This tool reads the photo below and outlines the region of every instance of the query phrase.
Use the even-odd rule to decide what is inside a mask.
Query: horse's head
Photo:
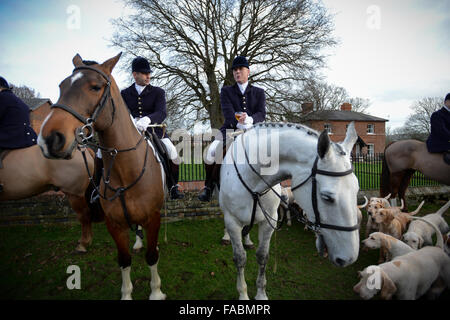
[[[114,119],[115,107],[111,97],[120,93],[111,75],[112,70],[120,58],[120,54],[106,61],[102,64],[95,64],[86,65],[78,54],[73,59],[73,63],[75,68],[72,74],[60,83],[60,96],[56,104],[52,105],[52,110],[43,123],[38,139],[38,143],[42,150],[45,157],[50,158],[63,159],[67,159],[71,158],[77,144],[76,134],[82,132],[85,134],[92,134],[92,128],[99,131],[102,131],[112,124]],[[79,130],[86,124],[88,124],[83,130]]]
[[[306,213],[308,220],[316,223],[320,221],[319,232],[316,242],[317,249],[320,251],[326,248],[330,259],[337,266],[346,266],[357,260],[359,249],[358,213],[357,203],[358,180],[351,170],[350,153],[357,139],[353,121],[348,127],[345,140],[337,144],[331,142],[326,131],[322,132],[318,140],[317,148],[318,158],[316,162],[316,174],[310,177],[311,182],[300,188],[295,189],[294,195]],[[293,185],[305,177],[293,178]]]

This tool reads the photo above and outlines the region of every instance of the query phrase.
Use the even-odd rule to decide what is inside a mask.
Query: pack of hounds
[[[364,299],[371,299],[379,293],[381,298],[387,300],[395,298],[401,300],[415,300],[422,297],[426,299],[437,299],[446,288],[450,288],[450,228],[442,216],[450,206],[450,200],[435,213],[428,214],[422,217],[416,217],[423,205],[424,201],[412,212],[403,212],[403,201],[400,207],[389,205],[389,195],[384,198],[373,197],[366,200],[365,204],[358,206],[358,209],[365,208],[367,212],[366,239],[362,240],[363,250],[374,249],[379,249],[380,254],[378,264],[369,266],[358,272],[359,281],[353,288],[354,292]],[[283,193],[286,199],[293,201],[289,188],[284,188]],[[287,220],[290,224],[289,211],[281,206],[281,214],[287,214]],[[358,210],[358,222],[362,222],[362,212]],[[433,236],[436,236],[436,245],[433,244]]]

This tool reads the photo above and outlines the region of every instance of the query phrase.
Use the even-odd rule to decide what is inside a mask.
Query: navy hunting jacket
[[[252,116],[254,124],[265,121],[266,112],[265,93],[263,89],[248,84],[248,85],[243,95],[236,82],[233,86],[224,86],[221,90],[221,96],[220,94],[222,112],[225,119],[224,123],[220,129],[225,140],[225,133],[227,129],[231,129],[236,130],[238,122],[235,117],[235,112],[246,112],[248,116]]]
[[[435,111],[432,115],[430,120],[431,124],[431,132],[426,142],[427,146],[429,152],[434,153],[440,153],[450,151],[450,113],[444,106],[439,110]]]
[[[167,115],[166,110],[166,105],[165,92],[162,88],[149,85],[145,87],[145,88],[139,96],[134,83],[131,86],[121,91],[121,94],[133,118],[148,116],[151,120],[151,124],[161,124],[165,119]],[[164,137],[162,135],[163,131],[162,128],[155,128],[155,132],[159,138],[168,138],[167,132]],[[147,131],[151,132],[153,128],[148,128]]]
[[[37,136],[35,132],[30,125],[30,115],[29,117],[30,110],[28,106],[10,90],[3,90],[0,94],[0,148],[5,149],[12,149],[25,148],[36,144]]]

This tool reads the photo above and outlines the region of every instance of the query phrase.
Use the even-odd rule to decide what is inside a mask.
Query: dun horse
[[[89,208],[86,200],[85,195],[89,182],[84,161],[80,152],[76,151],[72,159],[66,162],[55,160],[46,159],[40,150],[39,146],[36,145],[26,148],[11,150],[6,156],[3,161],[3,167],[0,171],[0,183],[2,187],[0,194],[0,201],[15,200],[27,198],[49,190],[55,187],[65,193],[82,226],[82,234],[76,249],[79,252],[86,252],[86,248],[92,242],[92,223],[103,220],[102,213]],[[87,157],[87,162],[90,170],[93,170],[93,158],[91,153]]]
[[[265,270],[268,259],[270,240],[276,226],[278,205],[280,201],[280,182],[292,177],[292,191],[296,201],[306,214],[306,219],[300,216],[309,228],[317,233],[316,247],[322,255],[327,251],[329,259],[337,266],[344,267],[357,260],[359,249],[359,241],[357,203],[358,181],[352,171],[350,160],[350,152],[357,139],[354,123],[349,124],[345,140],[340,144],[332,143],[325,130],[320,136],[316,131],[304,126],[289,124],[262,123],[256,125],[245,133],[237,137],[228,149],[221,170],[221,186],[219,196],[219,202],[224,214],[225,226],[230,236],[233,249],[233,257],[237,270],[237,288],[240,299],[249,299],[244,274],[244,269],[246,262],[246,254],[242,242],[242,236],[248,233],[250,227],[254,224],[258,224],[259,242],[256,254],[259,270],[256,283],[257,287],[256,299],[268,299],[265,290],[266,285]],[[269,173],[267,154],[271,154],[271,166],[278,162],[279,166]],[[250,162],[252,149],[255,156]],[[264,155],[260,150],[267,150]]]
[[[444,162],[442,154],[438,153],[429,153],[425,143],[415,140],[400,140],[392,143],[385,147],[380,185],[380,196],[384,197],[391,193],[393,198],[398,197],[404,201],[404,210],[407,210],[405,194],[411,178],[416,170],[421,172],[424,176],[450,186],[450,166]]]
[[[98,135],[105,170],[100,187],[100,202],[105,214],[106,225],[116,244],[118,251],[118,260],[122,275],[121,299],[130,299],[133,287],[130,279],[131,257],[129,250],[129,228],[136,223],[140,225],[146,230],[147,244],[146,259],[151,271],[151,292],[150,299],[163,299],[167,296],[160,291],[161,281],[157,271],[158,255],[157,243],[160,226],[160,212],[164,199],[163,178],[160,165],[150,147],[137,130],[132,121],[128,110],[122,98],[118,87],[111,73],[121,54],[102,63],[89,66],[83,64],[81,57],[77,54],[73,59],[74,69],[72,74],[60,83],[60,97],[42,126],[38,141],[46,157],[64,159],[72,157],[79,136],[95,130]]]

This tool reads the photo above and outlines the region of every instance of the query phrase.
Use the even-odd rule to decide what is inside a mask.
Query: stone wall
[[[11,225],[32,225],[46,223],[72,223],[77,221],[75,212],[71,208],[63,193],[59,192],[48,192],[44,194],[30,198],[16,201],[8,201],[0,202],[0,226]],[[202,219],[223,216],[216,198],[208,203],[201,202],[197,200],[197,191],[185,191],[185,199],[176,201],[167,201],[161,213],[162,220],[175,221],[186,219]],[[409,205],[413,205],[425,198],[438,197],[448,199],[450,192],[450,186],[409,188],[407,192],[408,200],[410,200]],[[364,203],[364,196],[369,197],[378,196],[378,190],[373,190],[369,191],[360,191],[358,195],[358,204]]]

